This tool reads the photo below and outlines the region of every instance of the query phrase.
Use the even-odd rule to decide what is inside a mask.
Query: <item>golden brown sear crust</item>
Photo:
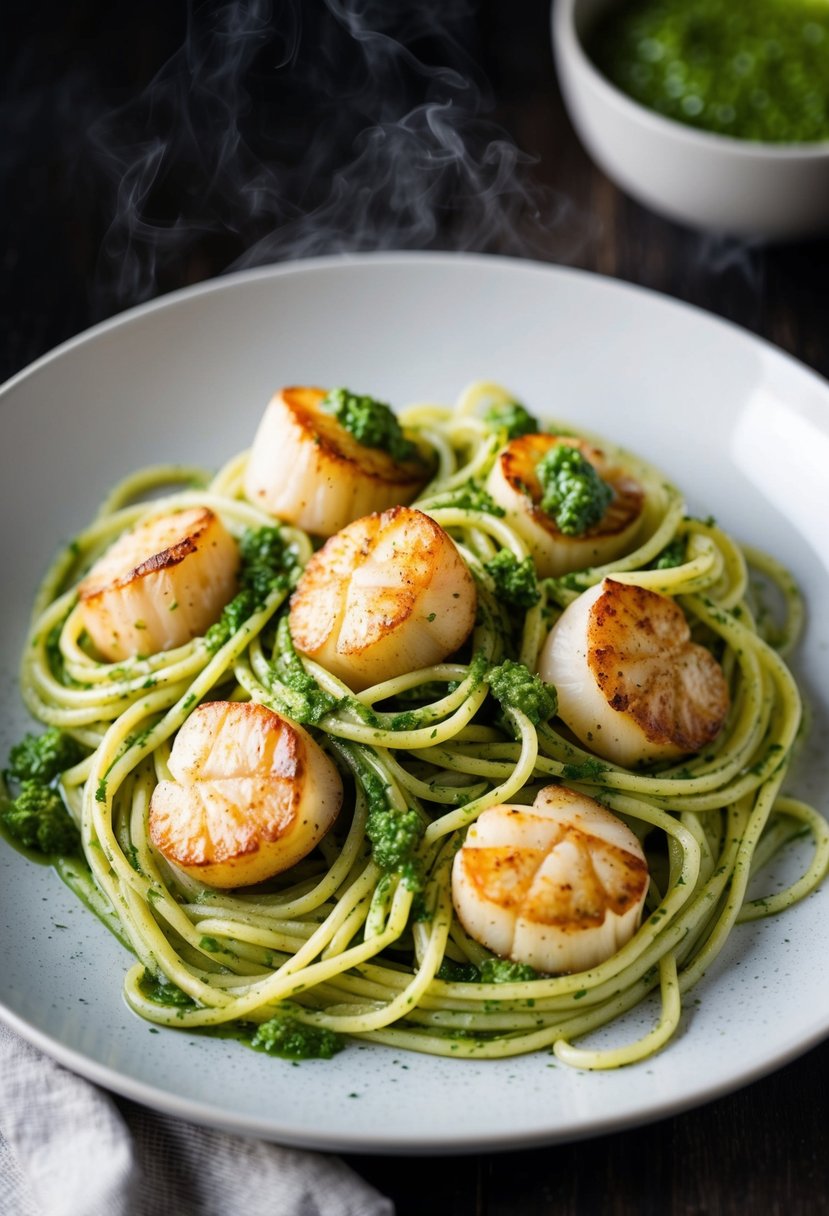
[[[310,559],[291,598],[289,625],[296,649],[324,666],[353,687],[359,688],[441,661],[463,643],[473,627],[477,602],[474,582],[453,541],[427,514],[406,506],[396,506],[355,520],[330,538]]]
[[[722,728],[729,709],[729,693],[723,670],[709,651],[691,640],[690,629],[681,609],[674,600],[638,586],[605,579],[604,590],[591,608],[588,626],[588,664],[605,699],[612,708],[630,715],[652,743],[670,743],[684,753],[694,753],[714,741]]]
[[[643,891],[649,880],[647,865],[643,859],[598,837],[570,828],[566,833],[562,830],[552,848],[563,847],[575,853],[579,882],[554,882],[546,877],[540,879],[538,873],[549,852],[544,850],[506,845],[465,849],[463,863],[467,876],[487,899],[494,899],[501,908],[513,909],[534,923],[555,926],[562,931],[576,933],[587,927],[601,925],[609,909],[620,917],[641,900]],[[598,866],[606,876],[612,870],[614,883],[601,880]]]
[[[371,448],[358,443],[334,416],[320,407],[327,394],[325,390],[315,387],[288,387],[281,390],[280,397],[303,433],[313,433],[320,450],[332,460],[345,466],[357,464],[363,476],[382,484],[389,483],[395,486],[411,486],[414,491],[422,485],[425,479],[424,465],[418,461],[397,462],[384,450]]]
[[[149,829],[153,845],[170,860],[187,867],[212,865],[256,853],[265,843],[279,841],[296,821],[307,763],[305,741],[293,724],[260,704],[211,702],[201,706],[197,712],[208,726],[197,745],[177,773],[181,779],[175,790],[162,790],[169,798],[154,795],[150,808]],[[226,825],[215,816],[210,818],[211,831],[205,830],[205,819],[194,819],[192,834],[182,831],[181,801],[203,800],[208,807],[216,789],[220,794],[224,783],[247,795],[244,802]],[[234,734],[224,731],[230,721]]]
[[[98,563],[80,583],[78,589],[79,600],[90,600],[109,590],[126,586],[135,580],[159,571],[172,568],[197,551],[204,536],[217,517],[210,509],[198,507],[175,513],[168,517],[170,525],[166,532],[171,543],[160,550],[152,553],[135,565],[124,569],[113,577],[109,575],[110,566],[106,562]]]

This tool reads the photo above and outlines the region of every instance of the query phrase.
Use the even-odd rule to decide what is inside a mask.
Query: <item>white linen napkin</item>
[[[334,1156],[282,1147],[191,1124],[108,1094],[54,1062],[0,1023],[0,1212],[5,1216],[306,1216],[393,1216],[393,1206]]]

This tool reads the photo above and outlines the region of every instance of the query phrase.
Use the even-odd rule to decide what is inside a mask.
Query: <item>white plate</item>
[[[605,433],[653,460],[685,488],[692,507],[790,562],[813,609],[797,669],[814,709],[813,739],[829,732],[829,548],[824,529],[829,461],[829,388],[810,372],[746,334],[684,306],[598,277],[526,263],[475,257],[398,255],[298,264],[224,279],[141,308],[67,344],[9,383],[2,395],[0,477],[4,585],[1,660],[6,695],[0,714],[0,757],[27,726],[17,704],[15,671],[33,588],[53,550],[89,518],[107,487],[131,469],[162,459],[216,464],[247,445],[270,392],[282,383],[344,384],[397,403],[426,398],[449,400],[474,377],[500,379],[529,405]],[[0,999],[7,1022],[68,1066],[122,1094],[191,1118],[295,1144],[344,1150],[432,1152],[519,1146],[587,1136],[675,1112],[745,1083],[810,1047],[829,1032],[829,977],[826,965],[829,888],[784,916],[736,930],[725,955],[697,989],[675,1040],[654,1060],[611,1074],[574,1073],[545,1054],[503,1062],[455,1062],[354,1045],[330,1062],[273,1061],[236,1044],[173,1031],[155,1032],[126,1008],[119,989],[128,956],[53,874],[0,845]],[[829,769],[817,746],[803,757],[796,784],[801,795],[829,810]],[[652,1011],[639,1011],[623,1033],[642,1032]]]

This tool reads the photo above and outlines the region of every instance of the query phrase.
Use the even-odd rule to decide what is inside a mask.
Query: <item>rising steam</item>
[[[564,197],[538,183],[534,163],[492,119],[489,87],[476,60],[476,6],[463,0],[317,0],[227,0],[209,9],[191,9],[184,41],[140,97],[96,119],[89,129],[90,167],[106,181],[111,212],[98,270],[98,311],[107,312],[217,271],[321,254],[390,249],[451,249],[493,251],[569,261],[583,240],[584,227]]]

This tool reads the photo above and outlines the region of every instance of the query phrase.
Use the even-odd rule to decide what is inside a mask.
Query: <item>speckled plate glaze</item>
[[[451,400],[466,383],[481,376],[505,382],[533,409],[601,431],[661,465],[685,489],[692,511],[714,514],[729,530],[789,561],[812,609],[796,669],[813,712],[812,740],[829,737],[829,536],[824,529],[829,442],[829,387],[768,345],[690,308],[599,277],[522,262],[461,256],[386,255],[302,263],[229,277],[138,309],[73,340],[11,381],[2,392],[0,470],[3,569],[1,755],[27,725],[17,697],[15,673],[34,587],[53,551],[91,516],[108,486],[138,465],[169,460],[216,465],[247,445],[270,393],[283,383],[345,384],[398,403],[420,398]],[[197,1120],[297,1145],[353,1151],[434,1153],[523,1146],[589,1136],[667,1115],[749,1082],[815,1044],[829,1032],[829,974],[826,963],[829,886],[782,917],[736,929],[725,954],[692,995],[678,1036],[658,1057],[613,1074],[571,1072],[548,1054],[495,1063],[433,1059],[355,1043],[330,1062],[291,1063],[250,1052],[235,1043],[151,1028],[127,1010],[120,991],[128,956],[47,867],[33,866],[0,841],[0,1014],[26,1037],[78,1073],[147,1104]],[[791,786],[829,812],[828,752],[815,744],[804,751]],[[645,1006],[601,1036],[609,1042],[641,1034],[655,1015]]]

